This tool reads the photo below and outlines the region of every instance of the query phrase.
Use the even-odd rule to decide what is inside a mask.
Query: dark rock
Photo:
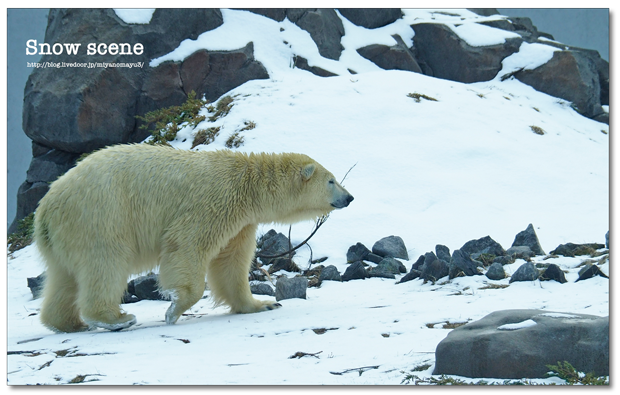
[[[45,182],[49,183],[54,181],[75,165],[78,155],[54,149],[51,149],[42,155],[33,157],[29,169],[28,168],[26,181],[33,184],[37,182]]]
[[[592,265],[591,263],[587,263],[579,272],[579,277],[576,281],[576,282],[582,280],[588,279],[597,275],[605,278],[609,278],[605,273],[601,271],[599,267],[596,265]]]
[[[494,262],[489,268],[486,273],[486,277],[492,280],[502,280],[502,279],[506,278],[506,274],[501,263],[497,262]]]
[[[418,270],[424,271],[425,267],[429,266],[431,264],[436,260],[437,260],[437,256],[432,252],[426,252],[428,253],[424,254],[424,262],[422,266],[418,268],[420,269]]]
[[[351,264],[344,272],[341,277],[343,281],[347,281],[361,279],[365,279],[369,277],[369,275],[367,271],[360,260]]]
[[[140,300],[168,300],[159,292],[158,283],[158,274],[151,274],[146,276],[141,276],[135,279],[131,280],[132,285],[134,290],[133,294]]]
[[[398,8],[341,8],[337,10],[341,13],[342,17],[343,16],[354,24],[369,29],[373,29],[391,24],[402,17],[402,11]]]
[[[27,285],[30,289],[33,296],[33,299],[37,299],[42,296],[43,289],[45,278],[45,272],[44,272],[36,277],[31,277],[27,278]]]
[[[566,283],[567,281],[564,273],[559,266],[554,264],[550,264],[543,272],[540,276],[540,281],[548,281],[552,280],[556,281],[560,283]]]
[[[376,254],[370,253],[366,255],[367,256],[363,259],[366,261],[372,262],[377,264],[381,262],[384,258],[383,256],[380,256]]]
[[[425,255],[421,255],[416,262],[412,265],[411,270],[419,270],[421,271],[423,266],[426,259],[426,257]]]
[[[17,194],[17,206],[15,219],[8,228],[8,234],[17,231],[19,221],[21,220],[31,213],[34,212],[39,202],[49,189],[49,183],[45,182],[41,182],[31,183],[24,181],[19,188]]]
[[[468,254],[459,250],[455,250],[452,255],[452,258],[450,264],[450,274],[449,272],[450,279],[457,277],[459,272],[463,272],[463,274],[467,276],[478,275],[480,274],[477,269],[477,263],[470,258]]]
[[[529,247],[536,255],[545,255],[532,224],[529,224],[525,230],[518,233],[515,238],[512,247],[525,246]]]
[[[523,40],[519,38],[508,39],[503,44],[479,47],[470,46],[448,27],[442,24],[426,23],[411,25],[415,33],[414,38],[415,56],[424,74],[444,79],[466,83],[492,80],[502,68],[501,60],[518,51]]]
[[[180,65],[176,71],[153,83],[154,92],[149,95],[156,98],[156,92],[163,92],[165,83],[178,79],[180,93],[195,91],[198,97],[204,96],[207,100],[214,101],[230,90],[248,81],[258,79],[268,79],[269,75],[263,65],[255,59],[253,53],[254,48],[252,41],[243,48],[230,51],[212,51],[200,50],[187,57]],[[155,69],[163,68],[172,63],[163,63]],[[172,91],[165,96],[172,97]],[[186,99],[179,96],[181,102]]]
[[[410,281],[420,277],[422,273],[421,272],[421,271],[414,269],[411,270],[411,271],[401,278],[398,284]]]
[[[316,9],[314,10],[306,10],[294,23],[309,33],[318,48],[320,55],[326,58],[336,60],[340,58],[341,53],[344,48],[341,44],[341,39],[344,34],[344,28],[340,19],[334,9]]]
[[[549,370],[547,365],[565,361],[570,362],[579,372],[591,372],[598,376],[609,376],[609,317],[600,317],[589,315],[556,313],[539,310],[506,310],[492,313],[479,320],[457,328],[449,332],[447,337],[438,344],[435,355],[436,360],[433,375],[445,374],[476,378],[520,379],[525,378],[543,378]]]
[[[491,254],[495,256],[501,256],[506,255],[506,252],[500,244],[493,240],[490,236],[488,236],[475,240],[469,241],[462,246],[460,250],[461,252],[469,255],[470,256],[473,254]]]
[[[556,255],[561,255],[569,257],[573,257],[583,255],[592,255],[596,250],[600,249],[605,248],[605,245],[596,243],[579,244],[569,243],[565,243],[567,244],[562,244],[552,251],[551,250],[551,254]]]
[[[394,274],[400,274],[401,270],[402,263],[397,260],[393,258],[384,258],[375,268],[376,270],[383,271]]]
[[[267,256],[273,256],[287,252],[291,246],[288,238],[284,234],[276,232],[272,229],[259,239],[257,246],[259,250],[258,254],[257,254],[263,264],[268,265],[276,262],[276,260],[280,260],[280,265],[283,265],[282,259],[288,259],[288,255],[282,257],[270,258]],[[291,257],[295,255],[295,250],[290,255]]]
[[[371,61],[381,68],[387,70],[401,70],[422,73],[421,69],[417,62],[413,53],[409,48],[407,48],[400,36],[395,35],[393,36],[397,43],[395,46],[389,46],[378,44],[372,44],[356,50],[363,57]]]
[[[517,269],[512,275],[508,283],[519,281],[533,281],[539,278],[540,274],[538,270],[532,262],[526,262]]]
[[[275,296],[275,291],[274,293],[273,287],[268,284],[264,283],[259,283],[255,284],[250,284],[251,293],[254,294],[260,295]]]
[[[304,70],[308,71],[318,76],[323,77],[328,77],[334,76],[338,75],[334,73],[316,66],[310,66],[305,58],[296,54],[293,58],[293,63],[294,67]]]
[[[434,283],[441,278],[449,275],[449,264],[442,260],[435,258],[435,260],[430,263],[425,264],[420,277],[424,279],[424,281],[430,281]]]
[[[510,264],[514,263],[515,259],[511,256],[507,255],[503,256],[501,256],[497,257],[496,256],[492,263],[499,263],[502,265]]]
[[[522,259],[527,260],[535,256],[536,254],[527,246],[519,246],[515,247],[511,247],[506,251],[507,255],[508,255],[516,259]]]
[[[597,61],[592,54],[584,51],[565,50],[554,52],[552,59],[540,66],[532,70],[523,70],[514,74],[515,78],[539,91],[571,102],[576,111],[587,117],[592,118],[604,112],[601,106],[601,81],[600,81]]]
[[[391,272],[385,267],[375,267],[368,270],[368,276],[371,278],[384,278],[395,279],[395,274]]]
[[[498,15],[500,14],[498,10],[494,8],[468,8],[466,9],[472,12],[473,12],[478,15],[483,16],[487,16]]]
[[[438,244],[435,248],[435,251],[437,258],[445,261],[448,262],[451,260],[450,249],[446,246]]]
[[[372,249],[372,253],[384,257],[390,257],[403,259],[408,260],[408,255],[406,247],[402,239],[398,236],[389,236],[379,240],[373,245]]]
[[[342,281],[341,275],[340,274],[337,269],[334,265],[329,265],[322,270],[320,275],[319,278],[320,281]]]
[[[282,276],[277,279],[276,286],[275,295],[276,301],[287,299],[296,298],[306,299],[306,292],[308,285],[308,281],[305,277],[301,277],[287,278],[286,276]]]
[[[354,245],[349,248],[346,255],[348,264],[357,261],[365,260],[370,251],[367,247],[362,244],[363,243],[358,242],[358,243]]]

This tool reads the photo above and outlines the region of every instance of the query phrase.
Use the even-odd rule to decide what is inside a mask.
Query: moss
[[[151,130],[151,138],[147,143],[152,144],[170,145],[168,142],[174,140],[178,132],[182,127],[189,126],[194,128],[207,117],[203,115],[199,115],[199,111],[207,105],[206,99],[198,99],[195,92],[191,91],[188,95],[186,102],[179,106],[171,106],[146,113],[144,116],[136,116],[136,118],[144,122],[139,129]]]
[[[209,112],[216,112],[211,116],[209,117],[209,121],[213,122],[220,118],[225,116],[229,113],[233,106],[234,99],[229,95],[221,98],[217,103],[215,107],[211,106],[208,107]]]
[[[207,129],[200,129],[196,134],[193,141],[191,149],[195,148],[197,146],[202,144],[207,145],[213,142],[219,133],[221,127],[211,127]]]
[[[12,253],[21,249],[33,243],[34,223],[34,213],[31,213],[23,219],[18,222],[18,226],[17,231],[9,235],[8,236],[7,241],[9,253]]]
[[[244,140],[243,136],[239,136],[239,132],[234,132],[236,133],[231,134],[227,140],[225,144],[226,147],[230,149],[239,147],[243,144]]]

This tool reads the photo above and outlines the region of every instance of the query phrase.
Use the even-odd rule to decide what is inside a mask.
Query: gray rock
[[[385,257],[372,253],[368,253],[364,259],[366,261],[372,262],[377,264],[381,262],[384,258]]]
[[[424,74],[444,79],[466,83],[492,80],[502,68],[501,60],[518,51],[523,39],[519,38],[508,39],[503,44],[480,47],[471,47],[446,25],[437,23],[421,23],[412,25],[415,34],[413,39],[414,43],[416,58]]]
[[[457,328],[448,333],[447,337],[438,344],[435,355],[436,360],[433,375],[445,374],[476,378],[498,378],[502,379],[543,378],[549,370],[546,365],[566,361],[582,372],[592,372],[596,375],[609,375],[609,317],[599,317],[590,315],[557,313],[540,310],[506,310],[492,313],[479,320]]]
[[[414,262],[411,268],[411,270],[417,270],[421,271],[423,266],[426,259],[426,257],[425,255],[421,255],[416,262]]]
[[[532,262],[526,262],[517,269],[512,275],[509,281],[509,283],[521,281],[533,281],[538,279],[540,275],[538,270]]]
[[[566,283],[567,281],[564,273],[559,266],[554,264],[550,264],[543,272],[540,276],[540,281],[549,281],[553,280],[562,283]]]
[[[45,272],[44,272],[36,277],[31,277],[27,278],[27,285],[30,289],[33,297],[33,299],[37,299],[41,297],[43,289],[45,277]]]
[[[515,259],[511,256],[507,255],[503,256],[501,256],[497,257],[496,256],[492,263],[500,263],[501,265],[505,265],[514,263]]]
[[[515,246],[517,247],[512,247],[507,250],[506,252],[507,254],[515,259],[522,259],[526,260],[531,258],[535,256],[536,254],[527,246]]]
[[[579,276],[576,282],[579,281],[591,278],[595,276],[600,276],[605,278],[609,278],[605,273],[601,271],[599,267],[590,263],[588,263],[582,267],[579,272]]]
[[[319,274],[319,280],[322,281],[342,281],[341,275],[340,274],[337,269],[334,265],[330,265],[322,269],[320,276]]]
[[[282,257],[276,258],[262,257],[265,256],[274,256],[285,252],[289,250],[290,244],[288,239],[283,233],[278,233],[273,229],[269,231],[259,239],[258,246],[259,250],[257,255],[265,266],[273,263],[280,259],[287,259],[289,255]],[[296,251],[292,251],[291,257],[295,255]]]
[[[450,250],[447,246],[438,244],[435,248],[435,251],[437,258],[443,260],[449,263],[451,259]]]
[[[376,270],[394,274],[400,274],[401,270],[402,263],[397,260],[393,258],[388,257],[381,260],[377,266],[375,268]]]
[[[426,281],[430,281],[434,283],[441,278],[449,275],[449,264],[442,260],[435,258],[435,260],[427,264],[425,264],[420,277]]]
[[[460,250],[461,252],[469,255],[470,256],[473,254],[491,254],[497,256],[501,256],[506,255],[506,252],[500,244],[493,240],[490,236],[488,236],[475,240],[469,241],[462,246]]]
[[[518,233],[515,238],[512,247],[525,246],[529,247],[536,255],[545,255],[532,224],[529,224],[525,230]]]
[[[301,277],[287,278],[286,276],[282,276],[277,279],[276,286],[275,295],[276,301],[287,299],[296,298],[306,299],[306,292],[308,285],[308,281],[306,277]]]
[[[467,276],[478,275],[480,274],[477,269],[477,263],[470,258],[468,254],[464,253],[459,250],[455,250],[452,255],[450,266],[450,274],[449,272],[450,280],[458,276],[460,271]]]
[[[375,267],[369,270],[368,271],[368,276],[371,278],[384,278],[395,279],[395,274],[391,272],[385,267]]]
[[[589,118],[596,117],[604,112],[601,106],[601,75],[605,72],[598,69],[606,67],[597,51],[571,50],[555,51],[551,60],[533,70],[522,70],[514,74],[515,78],[541,92],[570,101],[577,112]],[[608,73],[608,62],[606,68]]]
[[[269,267],[268,274],[272,274],[282,270],[289,272],[301,272],[301,270],[295,262],[287,257],[280,257],[278,258],[270,259],[271,266]]]
[[[130,281],[132,285],[133,289],[133,294],[140,300],[169,300],[165,297],[159,292],[158,283],[158,274],[150,274],[148,275],[139,277]]]
[[[344,272],[341,277],[343,281],[348,281],[360,279],[365,279],[369,277],[369,275],[367,271],[360,260],[351,264]]]
[[[356,261],[365,260],[367,256],[371,251],[364,245],[359,242],[349,248],[346,255],[348,264]]]
[[[489,268],[486,273],[486,277],[492,280],[502,280],[502,279],[506,278],[506,274],[501,263],[497,262],[494,262]]]
[[[260,282],[262,283],[258,283],[250,284],[251,293],[254,294],[260,295],[275,296],[275,291],[274,293],[273,287],[266,283]]]
[[[605,245],[596,243],[577,244],[571,243],[567,243],[565,244],[561,244],[550,253],[556,255],[561,255],[569,257],[573,257],[583,255],[589,255],[593,254],[596,250],[601,249],[605,247]]]
[[[402,11],[398,8],[340,8],[338,10],[341,14],[355,25],[364,27],[368,29],[373,29],[385,26],[394,22],[402,17]]]
[[[372,249],[372,253],[384,257],[390,257],[403,259],[408,260],[408,255],[406,247],[403,240],[398,236],[389,236],[379,240],[373,245]]]
[[[373,44],[357,49],[357,52],[363,57],[374,63],[381,68],[387,70],[401,70],[422,73],[421,69],[417,62],[413,53],[405,44],[400,36],[394,34],[393,38],[397,41],[397,44],[393,46],[389,46],[380,44]]]
[[[418,270],[416,269],[412,269],[411,271],[401,278],[398,284],[407,282],[415,279],[420,277],[422,273]]]
[[[344,28],[340,19],[334,9],[316,9],[312,10],[302,10],[301,16],[293,22],[308,32],[316,44],[321,56],[329,59],[338,60],[344,47],[341,44],[341,39],[344,34]]]

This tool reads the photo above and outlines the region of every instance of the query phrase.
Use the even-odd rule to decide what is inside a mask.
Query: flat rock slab
[[[518,379],[523,378],[543,378],[550,369],[545,365],[555,365],[559,362],[569,361],[579,372],[588,373],[592,372],[599,376],[609,376],[609,317],[535,310],[505,310],[492,313],[479,320],[457,328],[451,331],[446,338],[439,343],[436,350],[436,364],[433,374],[445,374],[476,378]]]

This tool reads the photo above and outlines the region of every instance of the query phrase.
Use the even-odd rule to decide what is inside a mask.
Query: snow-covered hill
[[[511,78],[501,82],[500,76],[521,67],[535,67],[550,59],[550,49],[539,44],[523,44],[521,51],[504,60],[502,72],[493,80],[469,85],[407,72],[382,70],[354,52],[363,43],[391,42],[391,33],[411,41],[411,19],[430,17],[428,11],[411,11],[392,25],[370,31],[344,21],[343,54],[339,62],[322,58],[307,33],[287,21],[280,23],[248,12],[223,10],[224,24],[152,63],[169,59],[180,60],[197,49],[235,49],[253,41],[256,59],[266,66],[271,79],[251,81],[228,93],[234,100],[229,115],[197,127],[221,127],[214,143],[193,149],[220,150],[229,136],[237,131],[244,141],[239,151],[303,152],[314,158],[340,178],[353,167],[343,184],[356,198],[348,208],[335,212],[311,241],[313,257],[329,257],[323,264],[346,270],[346,249],[359,241],[370,247],[380,238],[391,235],[403,237],[412,261],[405,262],[408,270],[417,257],[442,243],[454,251],[470,240],[489,235],[508,249],[517,233],[532,223],[546,253],[563,243],[602,242],[609,227],[609,126],[578,115],[566,101],[543,94]],[[37,313],[41,300],[32,300],[25,278],[39,275],[44,268],[33,245],[17,253],[8,262],[8,350],[25,352],[8,356],[8,384],[64,384],[80,376],[94,384],[397,384],[416,366],[433,363],[435,347],[449,332],[431,324],[476,320],[493,311],[510,308],[530,308],[599,315],[609,315],[609,280],[599,277],[574,284],[579,258],[557,258],[552,261],[568,271],[566,285],[553,282],[512,283],[505,289],[479,289],[490,283],[507,285],[509,280],[491,281],[482,275],[423,285],[421,279],[396,285],[394,280],[376,278],[345,283],[324,282],[321,288],[309,288],[307,299],[284,300],[280,310],[250,315],[229,315],[224,308],[211,309],[208,299],[202,300],[174,326],[167,326],[162,322],[167,302],[144,301],[123,307],[138,318],[138,325],[129,330],[115,333],[102,331],[74,334],[53,334],[40,324]],[[360,74],[323,78],[290,67],[293,49],[313,64],[328,70],[356,69]],[[505,39],[491,36],[496,29],[458,29],[470,43],[484,45]],[[179,149],[190,149],[195,131],[186,127],[172,144]],[[292,227],[293,242],[305,239],[314,224],[304,223]],[[305,269],[310,253],[303,249],[294,260]],[[504,267],[512,274],[523,261]],[[297,352],[320,354],[290,359]],[[362,374],[348,369],[373,366]],[[417,373],[428,378],[433,367]],[[461,11],[463,27],[470,13]],[[256,128],[241,131],[251,121]],[[287,44],[282,43],[281,27],[284,31]],[[329,329],[320,335],[312,329]],[[275,226],[264,225],[263,233]],[[608,262],[601,269],[608,274]]]

